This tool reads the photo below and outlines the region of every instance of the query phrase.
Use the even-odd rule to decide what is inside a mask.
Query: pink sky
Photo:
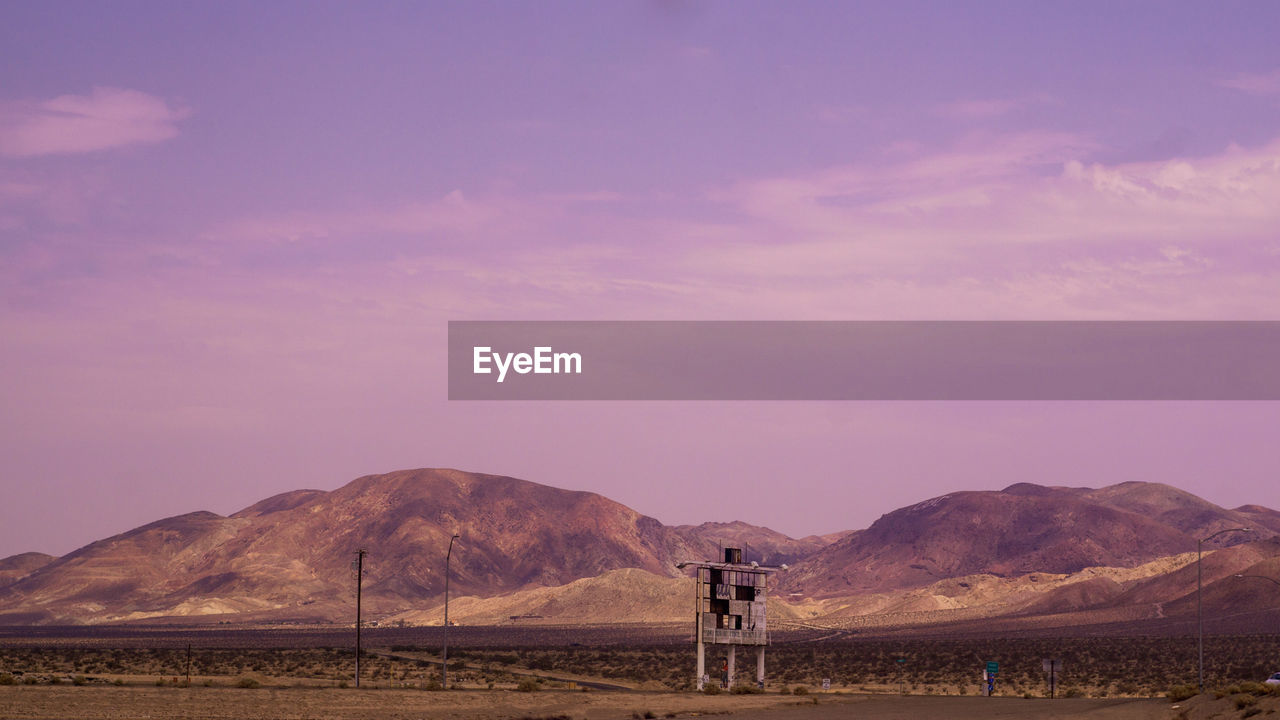
[[[458,319],[1280,319],[1280,8],[1273,4],[786,4],[657,2],[614,4],[6,4],[0,8],[0,333],[0,557],[29,549],[58,553],[163,516],[204,509],[227,514],[275,492],[305,487],[332,489],[359,475],[422,466],[458,467],[599,492],[670,523],[742,519],[796,535],[864,527],[885,511],[957,489],[997,489],[1019,481],[1094,486],[1129,480],[1167,481],[1229,507],[1249,501],[1280,508],[1280,407],[1270,403],[451,403],[445,399],[445,322]]]

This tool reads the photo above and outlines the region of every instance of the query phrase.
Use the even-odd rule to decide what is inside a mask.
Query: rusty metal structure
[[[756,681],[762,688],[765,676],[764,648],[769,642],[766,607],[768,575],[786,569],[785,565],[778,567],[762,566],[755,562],[743,563],[741,548],[724,548],[723,562],[703,561],[684,561],[676,566],[681,569],[692,567],[696,570],[695,604],[696,686],[701,691],[708,679],[705,666],[706,644],[727,646],[726,687],[733,688],[736,672],[736,650],[739,646],[756,648]]]

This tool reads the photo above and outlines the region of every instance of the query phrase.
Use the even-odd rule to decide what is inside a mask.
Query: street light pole
[[[1266,580],[1280,586],[1280,580],[1277,580],[1268,576],[1254,575],[1237,574],[1233,577],[1240,578],[1253,578]]]
[[[355,687],[360,688],[360,669],[362,649],[361,644],[361,628],[362,624],[361,607],[362,578],[363,574],[363,560],[367,552],[363,547],[356,551],[357,558],[356,565],[357,583],[356,612],[356,643],[355,666]]]
[[[1201,563],[1203,543],[1223,534],[1231,532],[1252,532],[1251,528],[1235,528],[1223,529],[1197,541],[1197,612],[1198,634],[1198,692],[1203,692],[1204,674],[1203,620],[1202,603],[1202,567]]]
[[[445,591],[444,632],[444,637],[442,657],[442,671],[443,689],[448,690],[447,671],[447,656],[449,623],[448,616],[449,588],[449,568],[452,548],[454,541],[460,538],[460,535],[455,533],[451,536],[446,556]]]

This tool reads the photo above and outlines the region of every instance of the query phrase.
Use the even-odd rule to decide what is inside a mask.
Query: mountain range
[[[458,533],[451,566],[451,620],[468,624],[684,621],[692,583],[675,565],[682,560],[715,558],[724,545],[743,547],[748,561],[791,566],[776,577],[770,614],[781,621],[844,629],[949,623],[997,616],[1012,624],[1055,621],[1065,625],[1175,616],[1195,611],[1185,600],[1195,587],[1195,541],[1222,530],[1250,526],[1252,533],[1224,533],[1205,548],[1215,550],[1205,561],[1206,601],[1261,608],[1273,606],[1276,588],[1234,577],[1280,569],[1280,513],[1254,504],[1228,510],[1165,484],[1128,482],[1097,489],[1017,484],[1003,490],[954,492],[887,513],[866,529],[798,539],[742,522],[669,526],[595,493],[564,490],[519,479],[444,469],[424,469],[361,477],[334,491],[300,490],[267,498],[227,517],[200,511],[168,518],[90,544],[60,558],[30,552],[0,560],[0,624],[70,624],[124,622],[349,622],[353,614],[356,549],[367,550],[363,591],[365,616],[382,622],[437,624],[442,621],[443,560],[451,535]]]

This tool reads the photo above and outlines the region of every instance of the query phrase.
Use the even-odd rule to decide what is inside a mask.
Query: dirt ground
[[[1177,716],[1166,699],[1040,699],[927,696],[862,696],[849,696],[841,702],[823,703],[817,706],[796,705],[765,710],[749,710],[734,714],[734,720],[843,720],[850,718],[881,720],[1007,720],[1030,718],[1040,720],[1168,720]]]
[[[475,691],[365,690],[326,688],[267,688],[8,686],[0,688],[0,718],[119,720],[127,718],[174,719],[350,720],[447,719],[547,720],[564,717],[574,720],[623,720],[731,714],[739,720],[833,720],[851,717],[891,720],[1038,718],[1057,720],[1169,720],[1179,712],[1166,700],[1099,699],[1031,700],[1006,698],[907,696],[824,695],[804,698],[780,695],[706,696],[692,693],[543,691],[531,693],[508,691]]]

